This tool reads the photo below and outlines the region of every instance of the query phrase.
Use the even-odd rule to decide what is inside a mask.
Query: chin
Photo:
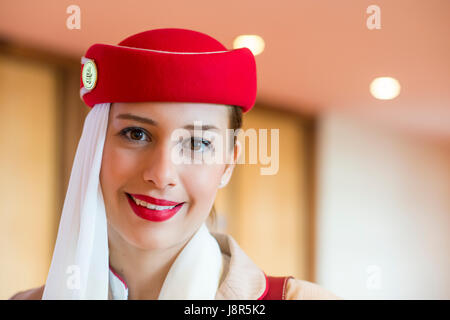
[[[142,227],[134,228],[131,230],[127,230],[123,233],[123,237],[128,243],[137,248],[144,250],[152,250],[168,248],[179,242],[181,239],[177,238],[181,235],[171,232],[164,228],[158,228],[158,226],[154,228],[143,228]]]

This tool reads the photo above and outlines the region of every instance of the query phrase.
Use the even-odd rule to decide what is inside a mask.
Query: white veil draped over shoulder
[[[56,243],[44,290],[42,299],[108,299],[109,282],[109,256],[106,211],[100,181],[100,172],[104,145],[107,131],[110,103],[95,104],[86,117],[81,137],[76,152],[61,216]],[[223,269],[222,262],[222,255],[218,243],[203,223],[177,257],[167,275],[158,299],[214,299],[218,288]]]
[[[102,299],[108,296],[108,281],[109,259],[106,214],[99,177],[104,143],[106,134],[110,105],[109,103],[97,105],[90,110],[85,120],[83,129],[74,160],[59,226],[54,252],[43,295],[43,299]]]

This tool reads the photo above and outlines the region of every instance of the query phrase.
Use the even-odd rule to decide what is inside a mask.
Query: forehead
[[[220,104],[198,103],[160,102],[137,102],[127,103],[120,102],[111,104],[110,117],[110,121],[115,121],[120,114],[130,114],[151,119],[164,126],[177,127],[182,127],[186,125],[192,124],[196,121],[200,121],[204,124],[214,125],[225,130],[228,126],[230,115],[230,106]]]

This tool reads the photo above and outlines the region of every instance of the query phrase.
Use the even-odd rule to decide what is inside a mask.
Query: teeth
[[[136,198],[132,196],[132,197],[136,204],[140,205],[141,206],[145,207],[149,209],[156,210],[162,210],[171,209],[175,207],[175,205],[173,206],[160,206],[148,203],[139,199],[136,199]]]

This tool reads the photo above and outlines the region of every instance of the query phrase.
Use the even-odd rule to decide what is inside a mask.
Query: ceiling
[[[265,51],[256,57],[258,77],[258,101],[271,104],[275,107],[296,110],[306,113],[318,113],[332,111],[347,112],[385,124],[446,141],[450,141],[450,2],[446,0],[303,0],[276,1],[258,0],[242,0],[136,1],[41,0],[37,1],[16,0],[0,2],[0,37],[20,43],[80,58],[90,45],[97,42],[115,44],[129,35],[149,29],[169,27],[192,29],[209,34],[231,49],[234,37],[243,34],[258,34],[265,40]],[[369,85],[372,79],[379,76],[393,76],[401,82],[402,90],[397,99],[386,101],[377,100],[369,94]],[[70,30],[66,27],[67,7],[75,3],[81,8],[81,30]],[[381,30],[369,30],[366,25],[367,6],[377,4],[381,9]]]

